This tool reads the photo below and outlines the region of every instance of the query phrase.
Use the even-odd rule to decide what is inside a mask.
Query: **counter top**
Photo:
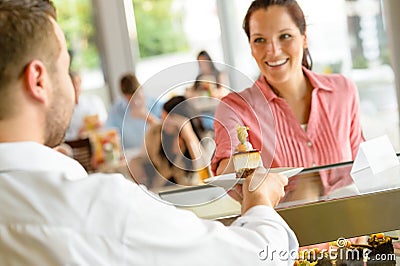
[[[375,233],[400,229],[400,190],[400,166],[392,168],[375,175],[367,171],[358,174],[370,180],[379,179],[370,183],[370,190],[360,193],[350,174],[352,162],[348,162],[329,166],[306,169],[298,175],[289,179],[289,183],[285,196],[276,208],[278,212],[295,232],[301,246],[331,241],[343,237],[347,238]],[[220,220],[227,224],[240,214],[240,205],[227,195],[223,189],[209,185],[184,188],[159,193],[163,199],[169,201],[173,199],[176,206],[194,211],[200,218]],[[391,181],[386,186],[382,182],[386,179]],[[189,198],[193,201],[182,204],[184,200]]]

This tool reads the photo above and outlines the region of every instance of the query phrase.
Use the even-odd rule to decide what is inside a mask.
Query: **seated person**
[[[207,95],[219,99],[225,96],[229,91],[225,88],[229,86],[229,81],[226,75],[223,71],[218,70],[214,62],[208,52],[203,50],[198,53],[197,60],[199,68],[199,73],[197,76],[193,87],[189,88],[186,96],[189,97]]]
[[[86,137],[86,133],[87,129],[85,125],[85,120],[93,119],[96,117],[97,122],[94,126],[95,128],[99,128],[103,125],[107,118],[107,113],[106,109],[102,100],[99,96],[93,94],[81,95],[81,78],[78,72],[70,71],[70,76],[74,87],[77,92],[76,104],[74,110],[70,123],[66,133],[65,140],[69,141],[78,139]]]
[[[202,96],[206,96],[218,99],[220,99],[228,94],[229,81],[227,75],[222,71],[218,70],[216,66],[208,52],[203,50],[198,53],[197,60],[199,68],[199,72],[194,83],[192,87],[188,88],[185,93],[185,96],[189,98],[193,97]],[[213,130],[213,123],[214,111],[207,110],[202,113],[202,119],[205,126],[207,130]]]
[[[162,122],[149,128],[145,138],[145,144],[144,149],[141,155],[130,163],[131,168],[135,177],[142,178],[140,183],[144,183],[150,187],[159,187],[163,185],[173,184],[190,185],[197,185],[200,181],[195,171],[206,167],[204,159],[203,161],[204,152],[201,147],[200,141],[203,136],[205,131],[201,120],[193,111],[193,109],[184,96],[174,96],[164,104],[162,114]],[[144,167],[144,171],[138,171],[141,165]],[[142,179],[147,176],[147,180]]]
[[[156,105],[154,106],[147,104],[141,85],[134,74],[129,73],[124,75],[123,75],[120,81],[120,88],[123,96],[114,103],[109,111],[108,118],[105,123],[104,127],[107,128],[113,127],[118,129],[121,136],[123,149],[140,148],[143,144],[145,133],[148,124],[153,124],[159,122]]]

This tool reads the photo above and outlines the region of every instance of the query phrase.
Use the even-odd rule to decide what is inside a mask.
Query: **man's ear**
[[[45,78],[47,74],[46,68],[43,63],[39,60],[32,60],[26,67],[24,73],[24,77],[26,85],[26,89],[32,98],[43,103],[47,103],[48,99],[48,92],[46,86],[45,87],[46,82]]]

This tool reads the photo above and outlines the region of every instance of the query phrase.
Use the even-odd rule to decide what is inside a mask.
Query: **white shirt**
[[[255,206],[228,228],[218,222],[200,219],[191,212],[178,209],[164,203],[145,189],[117,174],[87,174],[77,162],[45,146],[32,142],[16,142],[0,144],[0,265],[191,265],[269,265],[293,265],[293,262],[279,260],[269,261],[271,255],[264,262],[266,246],[271,254],[271,250],[297,252],[298,244],[294,234],[280,216],[271,208],[264,206]]]

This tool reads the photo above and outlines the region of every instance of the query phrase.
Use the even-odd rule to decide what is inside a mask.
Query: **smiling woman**
[[[312,62],[308,47],[306,23],[303,12],[295,0],[254,0],[250,6],[244,19],[243,26],[249,41],[252,55],[256,62],[261,74],[253,86],[239,93],[232,93],[223,99],[216,112],[215,119],[215,130],[216,152],[212,164],[213,171],[219,174],[233,171],[231,157],[237,144],[237,139],[229,136],[235,136],[235,125],[244,125],[250,127],[249,140],[257,150],[261,151],[264,167],[309,167],[330,164],[354,159],[359,145],[364,139],[360,125],[358,93],[354,83],[342,75],[322,75],[311,71]]]

